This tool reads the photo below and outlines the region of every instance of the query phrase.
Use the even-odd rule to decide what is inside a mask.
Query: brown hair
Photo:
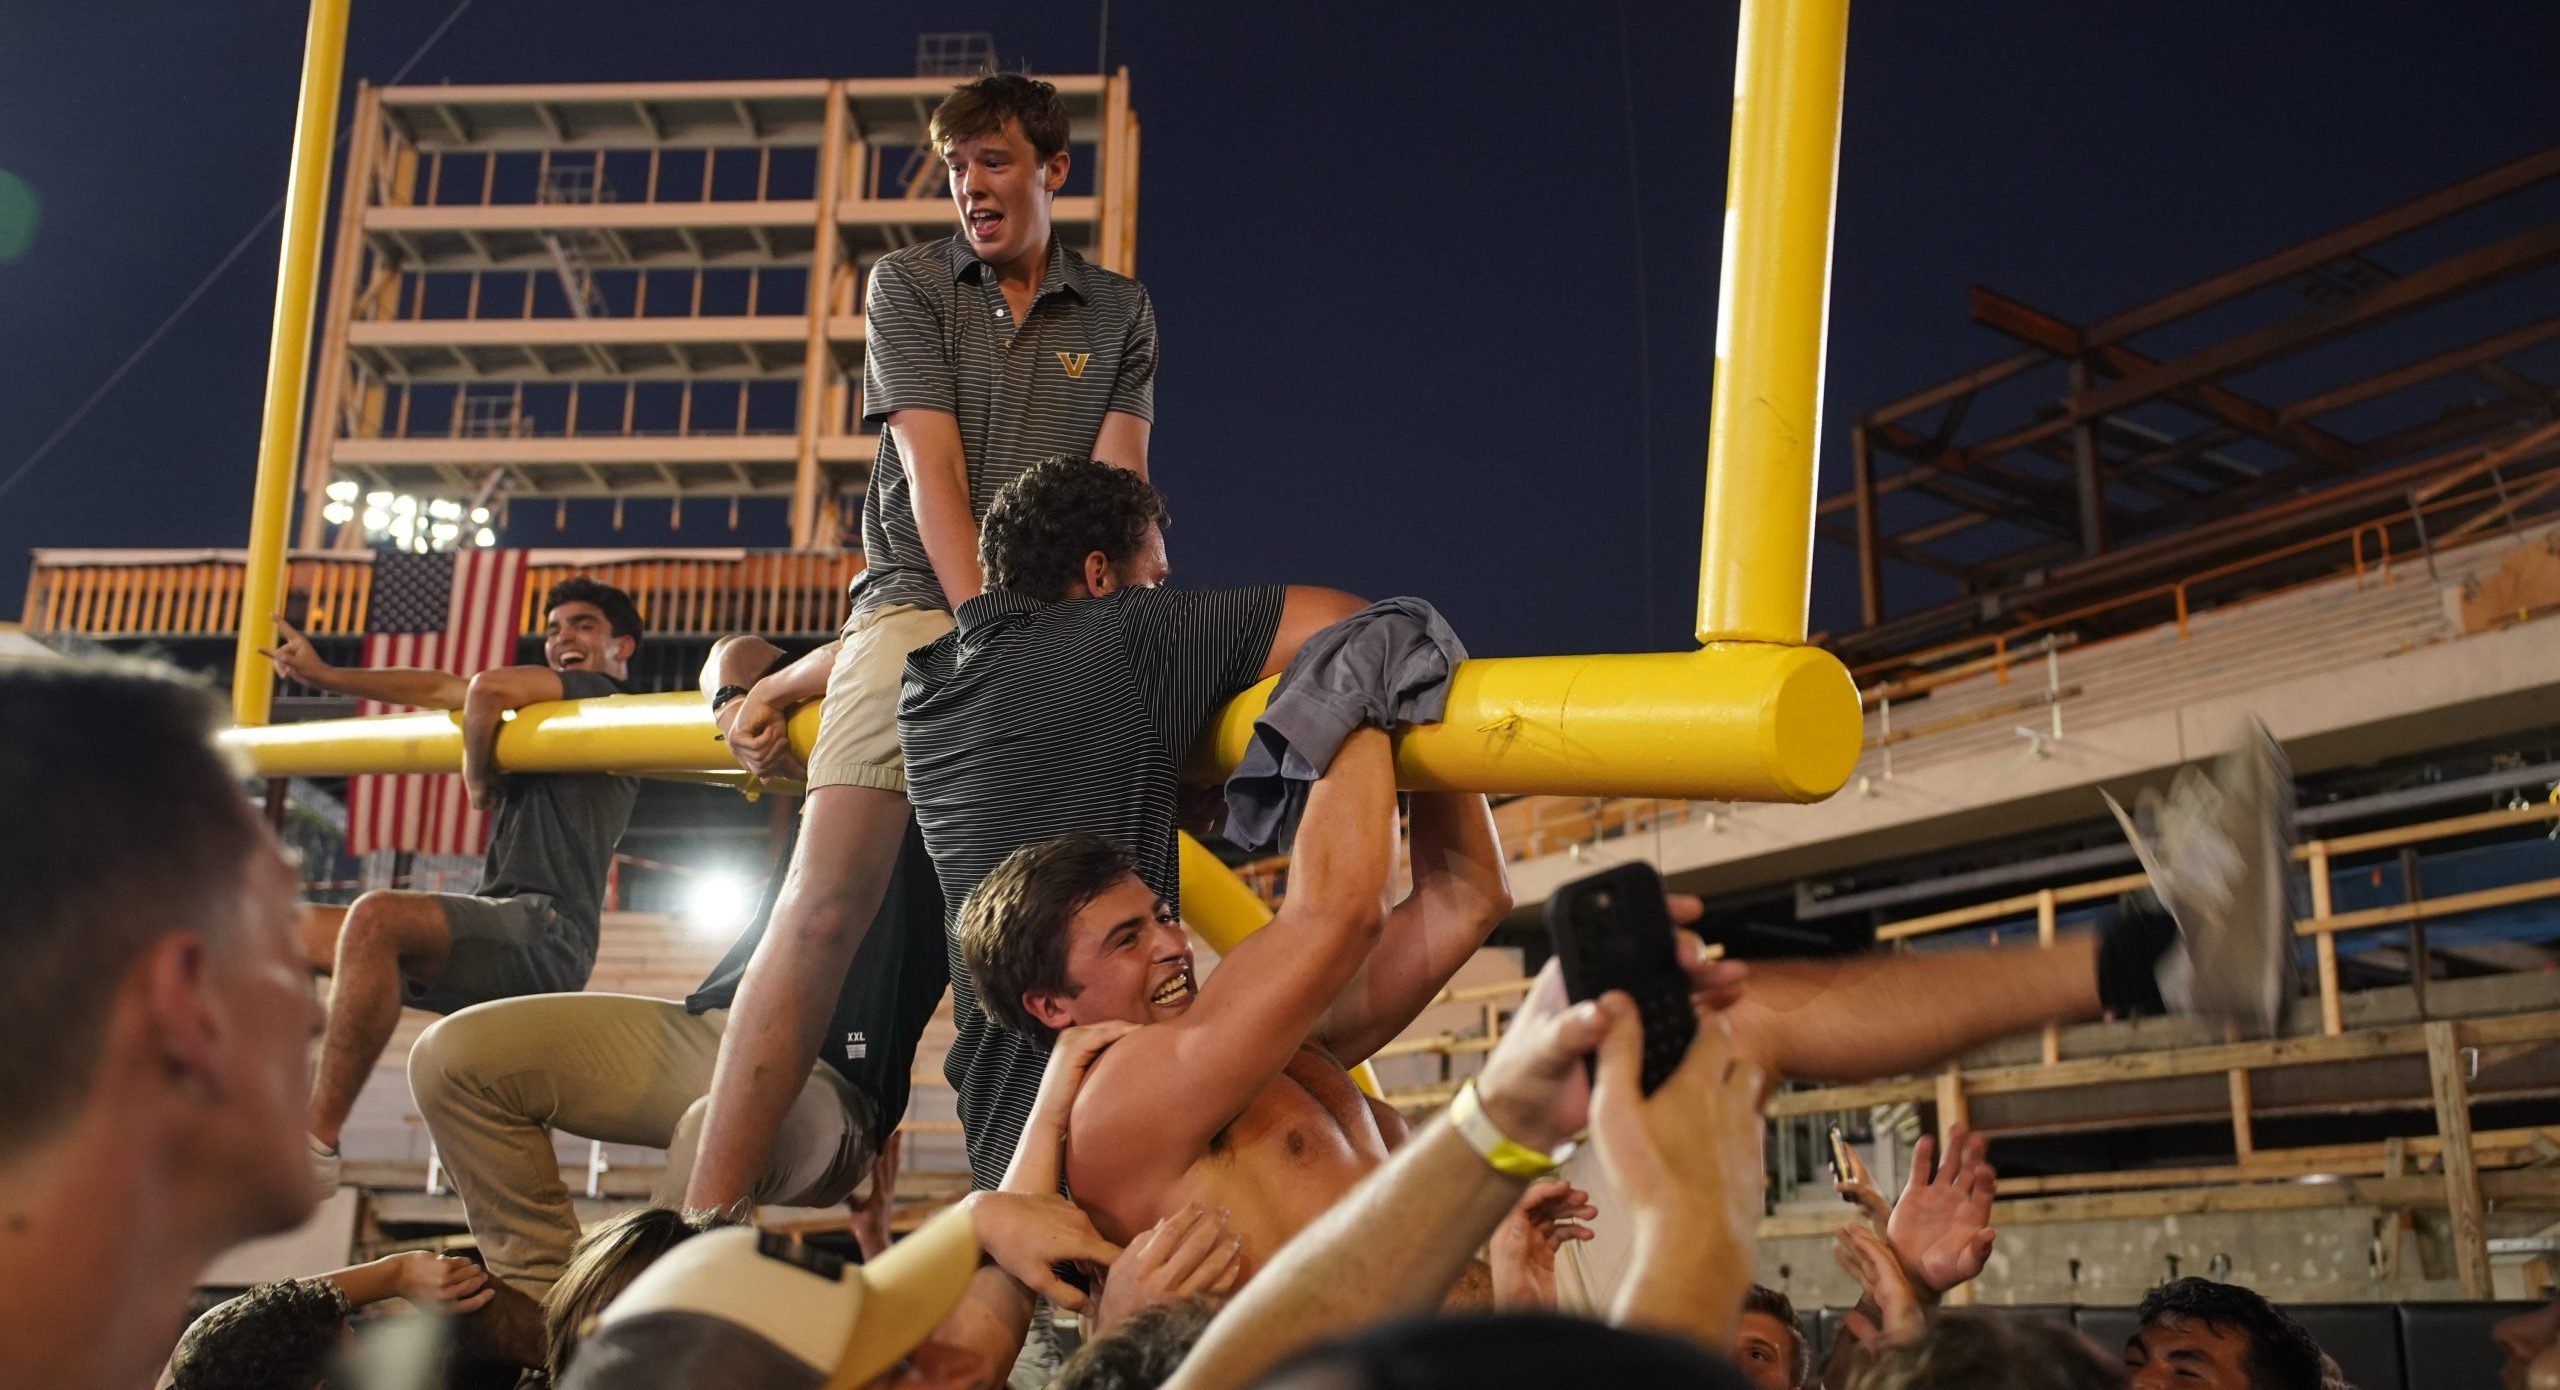
[[[1075,994],[1065,969],[1069,921],[1089,903],[1136,868],[1135,856],[1121,845],[1091,833],[1075,833],[1015,850],[978,885],[961,908],[956,935],[983,1012],[998,1024],[1046,1041],[1052,1031],[1029,1014],[1020,1001],[1025,993]]]
[[[1758,1313],[1771,1317],[1783,1327],[1786,1337],[1790,1384],[1803,1384],[1810,1375],[1811,1348],[1806,1342],[1796,1308],[1786,1293],[1755,1283],[1746,1289],[1742,1307],[1744,1313]]]
[[[9,899],[0,916],[0,953],[10,965],[0,976],[0,1113],[8,1117],[0,1158],[10,1157],[50,1134],[79,1110],[92,1083],[112,1000],[126,972],[165,935],[198,932],[220,946],[230,942],[242,909],[244,873],[263,839],[235,767],[211,741],[225,711],[203,687],[164,667],[136,661],[85,661],[0,667],[0,881]]]
[[[590,1334],[595,1318],[654,1262],[677,1245],[719,1223],[706,1214],[643,1206],[613,1218],[581,1235],[562,1274],[542,1300],[547,1367],[553,1383],[558,1384],[579,1344]]]
[[[1850,1390],[2123,1390],[2130,1380],[2120,1358],[2110,1354],[2070,1327],[2036,1318],[2003,1317],[1982,1309],[1951,1310],[1931,1319],[1922,1335],[1908,1343],[1886,1349],[1852,1376]]]
[[[1043,164],[1066,149],[1069,135],[1069,118],[1053,84],[1020,74],[994,73],[960,85],[937,107],[928,124],[929,140],[937,155],[946,155],[953,144],[962,139],[998,134],[1008,119],[1016,122]]]

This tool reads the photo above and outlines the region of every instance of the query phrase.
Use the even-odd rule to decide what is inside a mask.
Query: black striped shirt
[[[899,723],[912,806],[944,889],[956,1036],[946,1060],[975,1182],[990,1189],[1001,1179],[1036,1095],[1047,1045],[993,1024],[984,1014],[949,929],[969,894],[1012,850],[1080,830],[1110,837],[1135,852],[1140,877],[1169,903],[1179,905],[1176,843],[1178,771],[1223,703],[1255,682],[1272,646],[1284,602],[1277,586],[1230,590],[1128,589],[1106,598],[1044,604],[1019,595],[992,591],[959,606],[956,630],[908,657]]]
[[[948,605],[920,538],[902,459],[885,420],[894,411],[923,408],[955,417],[963,446],[973,519],[981,520],[999,489],[1047,456],[1090,456],[1105,414],[1116,411],[1151,421],[1157,342],[1152,305],[1139,283],[1092,265],[1052,237],[1049,259],[1034,300],[1017,329],[995,273],[957,236],[892,252],[874,265],[866,292],[864,419],[882,431],[863,506],[862,535],[867,567],[852,588],[854,612],[901,603],[940,611]]]

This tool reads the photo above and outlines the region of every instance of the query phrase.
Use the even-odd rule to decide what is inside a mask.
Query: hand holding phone
[[[1642,1091],[1649,1096],[1681,1064],[1698,1029],[1687,976],[1679,963],[1661,876],[1648,864],[1630,863],[1563,885],[1546,902],[1547,927],[1569,997],[1578,1003],[1614,990],[1628,993],[1637,1007],[1643,1033]]]

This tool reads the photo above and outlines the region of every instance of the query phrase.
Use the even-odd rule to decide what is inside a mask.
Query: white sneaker
[[[324,1145],[314,1137],[306,1135],[307,1145],[314,1182],[324,1199],[336,1192],[342,1183],[343,1158],[339,1150]]]
[[[2163,999],[2173,1012],[2237,1024],[2255,1036],[2273,1036],[2293,990],[2298,952],[2288,887],[2293,839],[2293,787],[2283,749],[2263,725],[2253,719],[2241,745],[2206,768],[2182,768],[2165,797],[2146,790],[2131,815],[2110,796],[2107,800],[2149,877],[2153,891],[2178,928],[2181,943],[2163,957],[2156,972]]]

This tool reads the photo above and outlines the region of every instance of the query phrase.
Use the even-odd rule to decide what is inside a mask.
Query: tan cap
[[[599,1318],[596,1332],[581,1345],[563,1387],[677,1385],[703,1390],[706,1367],[732,1371],[761,1366],[760,1384],[794,1383],[839,1390],[865,1385],[914,1351],[959,1301],[980,1264],[980,1249],[968,1210],[955,1208],[939,1214],[869,1264],[853,1265],[744,1227],[710,1232],[679,1245],[646,1270]]]

